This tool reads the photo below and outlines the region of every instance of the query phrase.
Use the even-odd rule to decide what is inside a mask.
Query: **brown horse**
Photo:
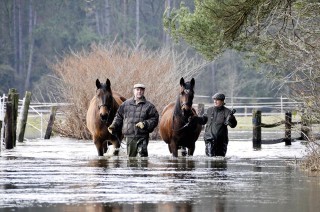
[[[195,82],[194,78],[189,82],[185,82],[182,77],[180,80],[180,92],[175,104],[174,102],[173,102],[166,106],[162,112],[162,114],[159,126],[160,131],[160,135],[162,138],[168,145],[170,153],[175,157],[179,156],[178,155],[178,148],[182,147],[183,149],[188,148],[188,155],[193,155],[195,148],[195,144],[200,134],[202,127],[199,120],[196,112],[194,108],[192,107],[194,95],[194,88]]]
[[[112,122],[119,107],[126,99],[122,96],[116,92],[112,92],[111,88],[111,84],[109,79],[106,80],[106,83],[100,83],[99,78],[96,81],[96,95],[92,99],[89,106],[87,113],[86,118],[87,127],[92,135],[93,141],[97,149],[99,156],[102,156],[106,152],[108,148],[108,144],[112,144],[115,149],[113,155],[118,155],[121,140],[124,136],[122,134],[112,135],[108,132],[107,128]]]

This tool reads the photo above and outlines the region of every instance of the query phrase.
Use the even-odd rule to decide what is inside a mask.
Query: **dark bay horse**
[[[112,92],[111,88],[111,84],[109,79],[106,80],[106,83],[100,83],[99,78],[96,81],[96,95],[92,99],[89,106],[86,117],[86,121],[87,127],[92,135],[93,141],[97,149],[99,156],[102,156],[106,152],[108,148],[108,144],[112,144],[115,149],[113,154],[116,155],[118,154],[121,140],[123,138],[122,134],[112,135],[108,132],[107,128],[112,122],[119,107],[126,98],[115,92]]]
[[[178,148],[180,147],[189,149],[188,150],[187,154],[191,156],[194,152],[195,148],[195,143],[199,136],[202,129],[201,123],[198,119],[197,113],[193,107],[192,107],[194,95],[194,89],[195,81],[193,77],[190,82],[185,82],[183,78],[180,79],[180,91],[177,99],[175,103],[173,102],[168,105],[163,109],[159,126],[160,134],[162,138],[168,145],[170,153],[175,157],[179,156],[178,155]]]

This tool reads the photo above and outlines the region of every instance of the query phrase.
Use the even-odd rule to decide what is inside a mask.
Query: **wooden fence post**
[[[284,142],[285,140],[285,145],[291,145],[291,134],[292,118],[292,113],[290,112],[286,112],[285,115],[285,135]]]
[[[6,107],[5,124],[5,148],[8,149],[12,149],[14,148],[13,135],[13,105],[11,101],[9,101],[9,97],[8,96],[8,100],[6,103]]]
[[[24,138],[25,130],[28,116],[28,112],[31,99],[31,92],[27,91],[26,91],[22,108],[23,106],[22,111],[20,115],[20,122],[18,126],[18,142],[23,142]]]
[[[46,131],[44,139],[50,139],[50,137],[51,135],[54,122],[57,109],[57,106],[52,106],[51,109],[50,117]]]
[[[12,105],[12,134],[13,132],[12,139],[14,147],[16,146],[16,141],[17,123],[18,108],[19,100],[19,94],[18,94],[16,89],[12,88],[9,89],[8,97],[8,101],[11,101]]]
[[[257,110],[253,110],[252,120],[253,126],[253,148],[256,149],[261,149],[261,111]]]
[[[1,152],[2,143],[3,141],[1,139],[1,135],[0,138],[0,154]],[[2,125],[2,121],[0,119],[0,136],[2,132],[1,133]]]

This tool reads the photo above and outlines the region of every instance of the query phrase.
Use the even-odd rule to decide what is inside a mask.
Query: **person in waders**
[[[228,126],[234,129],[237,125],[237,121],[234,115],[235,110],[231,110],[225,107],[225,95],[221,93],[217,93],[212,97],[214,102],[214,106],[207,109],[207,113],[205,115],[208,119],[205,129],[204,135],[205,147],[205,151],[206,155],[210,157],[217,156],[221,156],[225,157],[227,151],[228,141],[229,141],[228,136]]]
[[[127,155],[130,157],[148,157],[148,152],[147,148],[149,141],[149,134],[155,129],[158,124],[159,120],[159,115],[155,107],[151,102],[147,101],[144,95],[145,90],[146,86],[140,83],[134,85],[133,92],[134,96],[121,104],[111,125],[108,127],[108,131],[113,135],[122,130],[125,140],[127,144]]]

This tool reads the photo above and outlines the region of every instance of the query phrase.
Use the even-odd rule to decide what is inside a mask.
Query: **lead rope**
[[[189,126],[190,122],[189,120],[184,126],[183,126],[177,130],[174,129],[174,123],[173,125],[175,116],[173,115],[172,129],[172,130],[176,132],[180,131]]]

